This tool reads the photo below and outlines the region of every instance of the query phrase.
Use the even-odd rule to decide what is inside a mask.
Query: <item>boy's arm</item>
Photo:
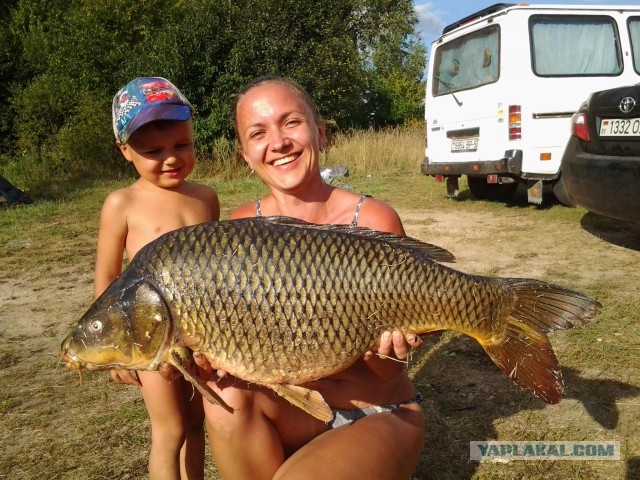
[[[124,250],[127,233],[126,200],[121,192],[114,192],[106,198],[101,212],[97,248],[96,264],[94,276],[94,298],[99,297],[106,289],[121,273]]]
[[[189,195],[191,195],[203,202],[209,208],[209,218],[201,219],[201,221],[218,221],[220,218],[220,206],[218,196],[215,190],[208,186],[203,184],[189,183],[190,192]]]
[[[98,298],[119,275],[121,271],[127,233],[126,206],[126,195],[118,190],[109,195],[105,201],[101,212],[94,280],[94,298]],[[124,384],[140,385],[139,381],[130,371],[123,369],[112,369],[109,374],[115,383]]]

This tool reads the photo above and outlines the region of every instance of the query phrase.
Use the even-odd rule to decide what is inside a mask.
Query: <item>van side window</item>
[[[613,20],[609,17],[602,17],[590,16],[579,17],[573,16],[532,16],[530,22],[532,57],[533,70],[536,75],[543,76],[578,76],[617,75],[622,72],[622,64],[619,49],[619,43],[618,33]]]
[[[629,34],[631,41],[634,68],[637,73],[640,73],[640,17],[633,17],[629,19],[628,27],[629,29]]]
[[[451,41],[437,49],[434,68],[434,78],[432,87],[434,96],[442,95],[476,87],[497,81],[499,74],[499,29],[496,25]]]

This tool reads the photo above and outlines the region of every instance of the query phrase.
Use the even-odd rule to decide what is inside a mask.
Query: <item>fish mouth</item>
[[[278,167],[281,166],[286,165],[296,160],[299,156],[300,155],[294,154],[293,155],[289,155],[285,157],[278,159],[273,162],[272,161],[272,166]]]
[[[143,356],[135,359],[127,358],[119,360],[115,360],[108,353],[118,349],[111,345],[98,350],[89,351],[87,355],[80,355],[72,348],[66,348],[61,351],[61,355],[66,362],[66,368],[73,370],[85,370],[92,371],[107,370],[115,368],[118,369],[145,369],[149,363],[147,358]]]
[[[81,372],[83,370],[95,370],[104,369],[105,366],[93,364],[85,362],[76,356],[75,354],[68,353],[62,355],[64,360],[66,361],[66,368],[72,370],[77,370]]]
[[[82,362],[80,361],[74,356],[67,354],[63,354],[62,357],[66,363],[65,366],[67,369],[76,370],[82,370],[84,366]]]
[[[84,361],[74,355],[63,355],[63,358],[66,362],[65,367],[70,370],[85,371],[101,371],[113,369],[144,369],[147,365],[127,365],[118,362],[108,363],[92,363]]]

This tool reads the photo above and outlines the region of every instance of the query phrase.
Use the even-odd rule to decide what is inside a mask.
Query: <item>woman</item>
[[[231,414],[216,405],[205,403],[206,424],[213,455],[219,471],[223,479],[319,478],[342,479],[408,479],[416,466],[422,449],[424,421],[415,390],[401,363],[380,358],[394,353],[400,359],[406,358],[410,342],[414,344],[420,342],[412,336],[406,339],[400,332],[384,332],[377,355],[370,353],[347,370],[313,383],[313,388],[319,391],[335,412],[335,420],[328,425],[314,418],[270,392],[226,375],[209,384],[235,411]],[[264,77],[251,82],[237,97],[235,112],[236,129],[242,155],[248,164],[270,188],[271,194],[237,208],[229,218],[282,215],[322,224],[350,224],[405,235],[397,212],[382,202],[325,184],[320,177],[319,157],[326,140],[323,122],[308,94],[296,83],[280,77]],[[382,406],[383,412],[363,416],[363,408]]]

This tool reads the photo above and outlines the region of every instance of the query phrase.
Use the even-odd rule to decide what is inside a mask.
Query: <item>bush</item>
[[[216,138],[211,146],[210,150],[199,150],[197,153],[198,160],[197,164],[196,175],[210,177],[218,177],[224,179],[231,179],[244,176],[247,172],[247,167],[245,162],[237,147],[236,141],[221,136]]]

